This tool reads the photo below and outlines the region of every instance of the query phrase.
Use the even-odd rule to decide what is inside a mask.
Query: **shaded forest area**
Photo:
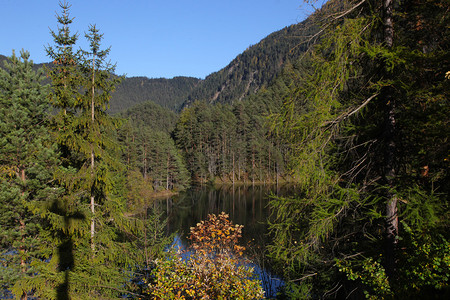
[[[45,49],[53,64],[37,69],[25,50],[8,58],[0,70],[0,224],[2,297],[59,299],[136,297],[152,299],[176,298],[196,299],[206,295],[223,295],[224,289],[235,292],[233,300],[244,294],[259,299],[262,292],[254,279],[239,287],[239,282],[251,275],[251,269],[229,269],[237,274],[209,283],[200,274],[224,275],[216,268],[237,262],[231,251],[243,252],[237,242],[242,227],[230,224],[226,215],[212,216],[198,227],[205,236],[193,229],[191,237],[209,241],[194,246],[203,251],[212,247],[214,254],[199,251],[191,262],[176,263],[177,255],[163,251],[172,239],[164,235],[163,215],[151,201],[155,193],[184,191],[193,183],[262,183],[295,182],[298,193],[289,197],[273,197],[269,205],[273,214],[268,221],[272,243],[266,255],[287,283],[278,296],[283,299],[326,298],[370,299],[441,298],[449,296],[450,259],[448,186],[450,161],[449,150],[450,83],[449,24],[450,8],[447,0],[330,1],[304,22],[281,30],[241,54],[226,67],[202,80],[181,77],[149,81],[134,77],[124,86],[106,59],[110,49],[101,47],[102,34],[92,25],[86,34],[90,49],[76,50],[77,36],[70,33],[69,4],[62,3],[56,31],[50,31],[55,43]],[[119,105],[114,116],[107,111],[114,93],[123,97],[142,87],[139,98],[126,100],[140,103],[125,110]],[[145,84],[151,84],[160,92],[150,95],[144,91]],[[221,237],[231,243],[222,243],[214,237]],[[201,263],[207,256],[210,268]],[[176,283],[166,280],[180,278]]]

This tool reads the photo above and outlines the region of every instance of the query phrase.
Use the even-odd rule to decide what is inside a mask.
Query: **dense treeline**
[[[190,178],[181,154],[177,148],[170,134],[173,130],[177,117],[175,113],[152,102],[146,102],[124,112],[120,115],[126,119],[126,122],[119,131],[119,140],[121,141],[123,154],[122,157],[127,169],[130,171],[139,172],[144,181],[148,183],[147,189],[151,191],[172,190],[181,191],[189,186]]]
[[[141,104],[129,109],[120,115],[128,121],[121,133],[126,155],[125,161],[141,170],[142,176],[147,176],[155,170],[161,170],[159,158],[152,153],[161,153],[157,148],[164,148],[175,143],[178,153],[173,149],[169,156],[178,161],[179,168],[189,170],[188,177],[197,182],[212,182],[216,181],[227,182],[253,183],[291,181],[290,164],[290,148],[271,133],[268,119],[269,115],[278,112],[284,98],[289,96],[289,92],[296,83],[294,79],[300,71],[298,66],[287,63],[285,68],[269,88],[261,90],[257,95],[247,97],[233,105],[225,104],[214,105],[199,101],[186,108],[178,115],[151,102]],[[179,175],[183,178],[179,187],[186,186],[185,173],[180,171]],[[166,184],[158,185],[168,187],[167,180],[163,179]]]
[[[140,103],[151,101],[160,105],[173,111],[178,111],[187,98],[189,93],[195,88],[201,80],[196,78],[188,77],[175,77],[171,79],[159,78],[151,79],[144,77],[128,77],[119,84],[111,99],[109,113],[115,113],[120,112]]]
[[[221,104],[212,105],[197,101],[182,111],[173,134],[177,146],[182,152],[191,175],[193,179],[202,182],[218,180],[225,182],[236,182],[253,183],[288,181],[293,180],[290,171],[290,148],[271,133],[267,120],[269,115],[278,112],[284,96],[288,95],[289,88],[293,85],[292,76],[297,71],[294,66],[287,64],[285,69],[269,88],[261,91],[258,95],[249,97],[233,105]]]

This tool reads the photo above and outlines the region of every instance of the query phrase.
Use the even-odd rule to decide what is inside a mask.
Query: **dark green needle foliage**
[[[15,295],[22,297],[33,290],[33,285],[28,283],[35,279],[40,270],[36,264],[46,258],[46,243],[42,236],[41,232],[45,226],[41,218],[44,213],[45,207],[59,196],[60,190],[56,184],[53,175],[58,159],[56,148],[52,141],[48,128],[48,86],[42,85],[43,75],[42,69],[36,72],[32,69],[33,63],[29,58],[29,52],[21,51],[19,58],[14,53],[5,64],[4,69],[0,69],[0,214],[0,228],[1,258],[0,279],[3,293],[8,289],[13,291]]]
[[[112,92],[119,79],[113,76],[114,67],[105,62],[110,49],[101,50],[102,36],[95,26],[91,26],[86,36],[89,42],[89,51],[73,51],[78,35],[71,35],[69,28],[72,20],[69,16],[69,5],[61,2],[62,14],[58,18],[59,27],[57,33],[51,31],[56,46],[46,48],[54,63],[48,72],[52,82],[51,102],[57,111],[52,122],[53,134],[61,152],[61,167],[56,175],[64,190],[63,195],[49,207],[46,217],[52,226],[51,231],[48,237],[55,245],[46,273],[42,273],[47,291],[53,290],[46,298],[63,298],[76,297],[89,298],[114,297],[129,275],[123,271],[128,267],[128,261],[133,259],[127,237],[135,227],[137,221],[124,217],[125,205],[123,172],[119,159],[119,151],[115,138],[118,121],[105,113]],[[128,255],[122,254],[128,250]]]

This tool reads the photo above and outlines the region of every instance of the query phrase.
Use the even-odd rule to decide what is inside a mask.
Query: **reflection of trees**
[[[264,245],[267,237],[267,218],[271,215],[267,205],[270,195],[275,194],[282,196],[292,194],[294,190],[292,185],[279,186],[273,185],[222,185],[214,187],[206,186],[198,186],[170,199],[165,199],[160,202],[161,207],[165,207],[167,215],[169,218],[168,228],[168,233],[178,232],[183,242],[186,242],[186,236],[191,227],[195,226],[199,222],[207,218],[208,214],[219,214],[223,211],[230,215],[231,220],[235,223],[244,225],[242,241],[245,245],[253,240],[260,245]]]
[[[284,196],[292,196],[295,192],[295,187],[291,185],[279,185],[278,190],[276,185],[230,185],[215,186],[198,186],[170,199],[164,199],[159,202],[160,207],[165,208],[169,218],[167,233],[178,232],[176,243],[184,249],[188,248],[189,242],[187,236],[191,228],[201,221],[206,219],[208,214],[219,214],[223,211],[229,215],[233,223],[244,225],[241,244],[247,248],[246,255],[258,266],[259,274],[264,283],[264,288],[272,293],[276,293],[276,286],[283,284],[275,277],[277,273],[265,256],[265,245],[269,243],[267,220],[270,216],[270,211],[267,205],[271,195]]]

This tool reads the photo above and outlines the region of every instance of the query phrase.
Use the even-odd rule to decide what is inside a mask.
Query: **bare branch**
[[[323,126],[326,126],[330,124],[333,125],[335,125],[348,118],[359,111],[360,110],[364,107],[372,100],[377,96],[379,95],[378,93],[371,96],[367,99],[358,107],[352,111],[343,113],[334,120],[333,121],[329,121],[324,123]]]
[[[334,20],[336,20],[345,16],[350,13],[355,9],[361,5],[365,2],[366,2],[366,0],[362,0],[362,1],[358,3],[346,11],[340,14],[335,17],[334,16]]]
[[[331,15],[332,16],[332,20],[335,21],[344,17],[352,12],[357,8],[363,4],[367,0],[363,0],[361,1],[344,12],[340,13],[339,14],[335,16]],[[330,26],[331,26],[332,22],[327,22],[326,25],[321,28],[318,32],[311,36],[310,37],[305,43],[309,43],[310,42],[314,39],[316,38]]]
[[[309,277],[311,277],[317,275],[317,273],[311,273],[313,274],[309,274],[302,277],[298,279],[291,280],[290,282],[296,282],[301,281]]]
[[[375,94],[370,97],[364,102],[356,109],[348,114],[347,115],[344,119],[347,118],[356,113],[364,107],[374,98],[380,94],[377,94],[379,93]]]
[[[108,286],[98,285],[94,285],[96,286],[90,286],[92,287],[96,287],[101,288],[110,289],[120,292],[129,294],[140,297],[145,297],[145,295],[134,293],[127,290],[119,289],[114,287]]]

